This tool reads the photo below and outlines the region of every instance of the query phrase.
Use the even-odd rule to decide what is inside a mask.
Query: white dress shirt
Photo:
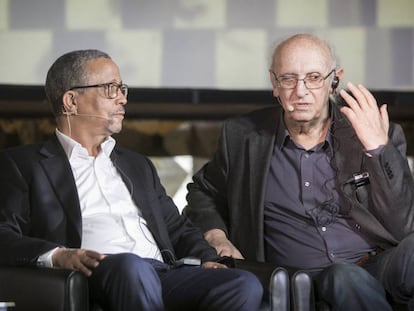
[[[68,157],[76,184],[79,198],[82,218],[82,237],[81,248],[94,250],[104,254],[111,254],[125,252],[134,253],[144,258],[154,258],[162,261],[162,256],[153,236],[149,230],[145,221],[140,215],[139,209],[135,204],[122,178],[110,159],[110,155],[115,145],[115,140],[109,136],[101,145],[101,150],[96,157],[90,156],[83,146],[56,129],[56,134]],[[52,254],[46,254],[38,260],[47,260]],[[50,263],[43,262],[44,265],[50,265]]]

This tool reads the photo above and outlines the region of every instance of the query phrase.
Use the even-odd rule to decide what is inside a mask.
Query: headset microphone
[[[339,84],[339,78],[335,75],[332,81],[332,82],[331,86],[334,91],[335,91]]]
[[[99,115],[85,114],[75,113],[77,114],[73,114],[76,116],[91,117],[103,119],[108,121],[112,120],[104,116]]]
[[[111,121],[111,119],[107,118],[107,117],[99,115],[87,114],[82,114],[78,113],[75,111],[69,111],[65,110],[61,113],[64,115],[69,116],[76,116],[91,117],[103,119],[109,121]]]
[[[288,104],[286,109],[290,112],[293,112],[295,110],[294,106],[290,105],[289,106]],[[277,100],[279,104],[283,107],[282,103],[279,97],[276,97]]]

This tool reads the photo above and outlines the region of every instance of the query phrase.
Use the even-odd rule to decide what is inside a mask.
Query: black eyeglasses
[[[79,89],[84,88],[97,88],[101,87],[104,88],[106,97],[110,98],[111,99],[115,99],[118,95],[118,90],[120,90],[122,94],[126,97],[127,97],[128,93],[128,85],[123,83],[119,84],[114,82],[99,84],[94,85],[78,86],[71,87],[69,90]]]
[[[311,73],[306,74],[305,78],[301,79],[294,75],[285,75],[278,77],[276,76],[275,72],[271,70],[271,71],[275,78],[278,84],[278,87],[285,89],[294,89],[297,85],[299,81],[303,81],[307,89],[317,89],[323,86],[325,81],[331,74],[335,72],[335,69],[333,69],[325,76],[317,72]]]

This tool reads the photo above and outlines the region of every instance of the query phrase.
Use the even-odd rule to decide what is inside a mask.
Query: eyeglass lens
[[[120,90],[122,94],[126,97],[127,97],[128,92],[128,88],[126,84],[122,84],[110,83],[112,84],[108,84],[107,90],[108,94],[108,97],[112,98],[116,98],[118,95],[118,90]]]
[[[331,70],[326,76],[323,76],[319,73],[310,73],[306,75],[303,79],[298,79],[297,77],[291,76],[283,76],[275,79],[279,82],[279,83],[282,88],[291,89],[295,88],[297,85],[299,81],[303,81],[305,85],[308,89],[314,89],[319,88],[323,86],[324,82],[334,71],[335,70]]]

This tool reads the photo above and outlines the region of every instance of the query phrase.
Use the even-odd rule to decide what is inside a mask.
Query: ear
[[[336,93],[337,87],[338,89],[339,84],[343,77],[344,73],[344,72],[343,68],[339,68],[339,69],[335,71],[334,76],[332,80],[331,87],[331,93]]]
[[[62,113],[66,115],[76,115],[77,113],[76,93],[71,91],[67,91],[63,96],[63,98]]]
[[[336,75],[340,81],[341,79],[342,81],[344,74],[344,69],[342,68],[338,68],[340,69],[336,70]]]
[[[279,95],[279,88],[277,84],[276,77],[273,71],[270,68],[269,72],[270,82],[271,80],[273,91],[273,95],[274,97],[278,97]]]

